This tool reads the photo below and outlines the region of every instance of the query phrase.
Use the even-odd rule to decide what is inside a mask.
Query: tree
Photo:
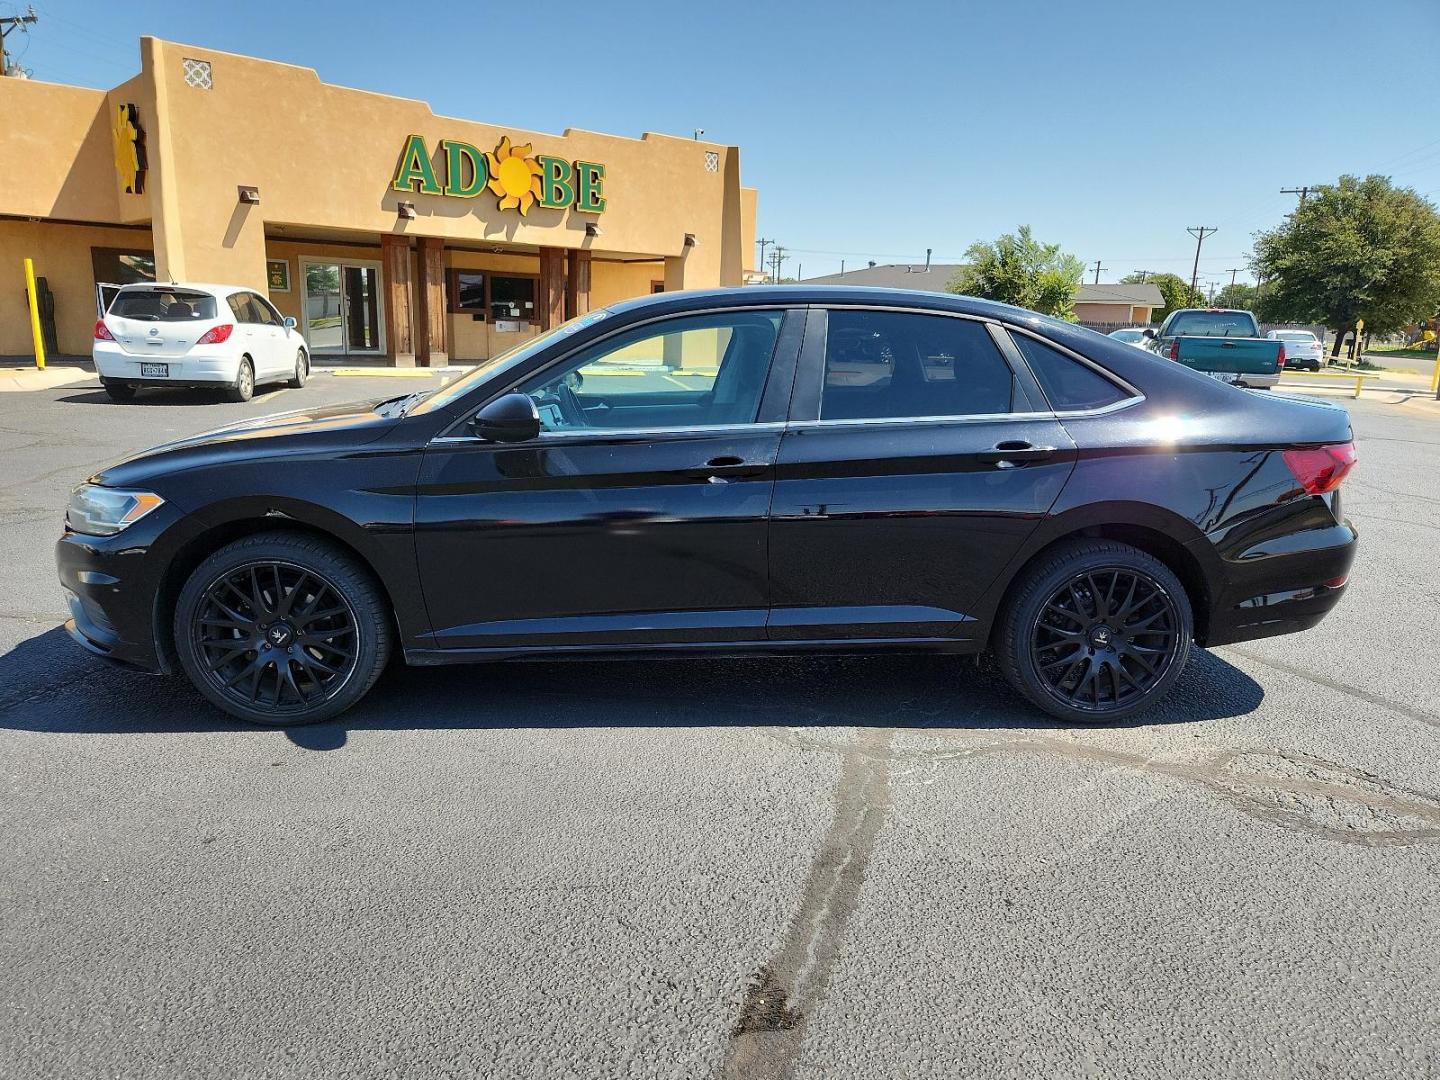
[[[1253,310],[1258,292],[1256,286],[1241,282],[1237,282],[1232,285],[1228,284],[1216,293],[1214,301],[1215,306],[1231,309]]]
[[[946,286],[947,291],[1008,303],[1043,314],[1074,321],[1074,300],[1085,268],[1077,257],[1061,251],[1060,246],[1043,244],[1033,239],[1029,225],[1024,225],[1014,234],[1004,234],[992,243],[976,242],[967,250],[965,263]]]
[[[1198,292],[1192,292],[1188,283],[1173,273],[1147,274],[1133,273],[1121,279],[1121,283],[1126,284],[1148,283],[1156,285],[1162,295],[1163,306],[1152,311],[1152,322],[1158,323],[1163,321],[1172,311],[1183,308],[1203,306]]]
[[[1336,332],[1335,352],[1346,332],[1362,317],[1368,331],[1386,334],[1435,315],[1440,302],[1440,218],[1433,204],[1408,188],[1396,188],[1387,177],[1369,176],[1362,180],[1346,174],[1334,185],[1320,185],[1280,226],[1256,235],[1254,266],[1266,283],[1256,310],[1264,321],[1321,322]]]

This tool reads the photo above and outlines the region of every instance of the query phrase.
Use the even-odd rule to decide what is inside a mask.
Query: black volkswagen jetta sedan
[[[961,654],[992,650],[1009,682],[1032,704],[1068,722],[1125,718],[1162,698],[1178,678],[1191,649],[1311,628],[1341,597],[1357,545],[1337,488],[1355,460],[1348,414],[1340,408],[1236,388],[1087,330],[1004,305],[935,293],[793,286],[663,294],[584,314],[426,394],[264,418],[161,446],[105,470],[74,491],[56,553],[75,639],[92,652],[166,674],[180,668],[210,701],[240,718],[267,725],[321,721],[357,703],[397,649],[416,666],[519,658],[917,650]]]

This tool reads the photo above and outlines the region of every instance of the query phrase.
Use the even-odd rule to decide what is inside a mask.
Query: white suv
[[[103,316],[95,324],[92,356],[102,384],[112,400],[130,400],[142,386],[222,387],[232,401],[247,401],[260,383],[285,382],[294,387],[303,386],[309,372],[309,349],[292,318],[283,318],[268,300],[254,291],[235,286],[149,283],[123,286],[114,296]]]

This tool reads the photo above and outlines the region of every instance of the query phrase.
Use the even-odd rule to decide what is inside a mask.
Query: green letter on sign
[[[436,178],[423,137],[419,135],[410,135],[407,140],[393,184],[394,190],[438,195],[443,192]],[[418,189],[413,186],[416,179],[421,183]]]
[[[600,164],[578,161],[574,165],[578,175],[578,194],[576,202],[576,209],[581,212],[598,214],[604,211],[606,203],[602,190],[606,168]]]
[[[488,177],[484,160],[477,148],[468,143],[445,140],[441,142],[446,154],[447,170],[444,194],[464,198],[476,197],[484,190]],[[470,179],[466,182],[467,161]]]
[[[575,201],[574,172],[570,163],[566,159],[542,155],[535,158],[542,169],[540,205],[549,208],[567,208]]]

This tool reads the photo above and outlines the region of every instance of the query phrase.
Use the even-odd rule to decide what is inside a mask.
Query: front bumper
[[[175,669],[161,633],[163,619],[166,633],[173,612],[160,609],[166,570],[185,542],[199,531],[197,525],[169,502],[120,533],[103,538],[66,531],[56,543],[57,574],[71,612],[65,630],[91,653],[153,672],[170,674]]]

